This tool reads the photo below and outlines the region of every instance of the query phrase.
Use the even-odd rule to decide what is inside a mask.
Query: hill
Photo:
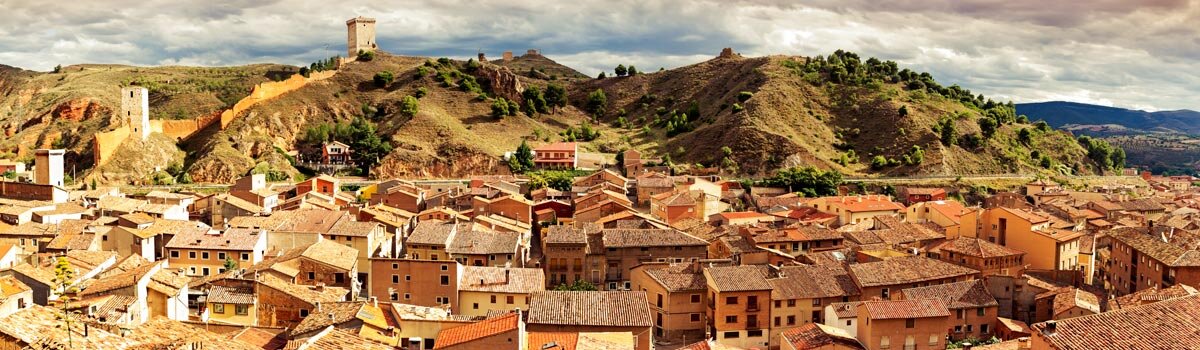
[[[993,102],[957,86],[941,86],[930,75],[897,68],[896,64],[839,51],[827,57],[778,56],[747,58],[729,52],[710,60],[670,70],[601,79],[586,77],[539,54],[483,63],[376,53],[374,59],[329,66],[337,71],[280,95],[248,105],[222,128],[220,122],[173,144],[169,138],[155,138],[138,145],[121,145],[120,151],[146,147],[149,152],[121,151],[94,175],[103,182],[157,182],[162,178],[224,183],[251,172],[266,173],[277,179],[299,176],[304,162],[316,158],[316,146],[331,139],[346,142],[361,152],[372,177],[445,177],[509,172],[501,156],[525,142],[533,144],[578,139],[585,151],[612,153],[629,148],[641,149],[649,157],[664,157],[682,171],[695,167],[716,167],[733,176],[766,176],[783,167],[810,166],[861,175],[1037,173],[1093,173],[1112,167],[1108,152],[1091,152],[1070,134],[1019,121],[1011,104]],[[51,74],[0,68],[0,123],[11,136],[0,143],[0,150],[25,160],[34,147],[62,146],[71,150],[69,158],[82,169],[91,168],[91,134],[121,126],[116,95],[121,85],[142,85],[150,89],[154,118],[195,118],[219,112],[246,97],[257,83],[283,80],[300,69],[275,64],[217,68],[78,65]],[[562,100],[550,96],[555,89],[566,92]]]
[[[1200,134],[1200,112],[1189,110],[1182,110],[1151,112],[1071,102],[1054,101],[1049,102],[1016,104],[1017,112],[1026,115],[1032,120],[1044,120],[1052,126],[1057,128],[1066,125],[1098,125],[1111,124],[1142,131],[1173,131],[1188,134]]]

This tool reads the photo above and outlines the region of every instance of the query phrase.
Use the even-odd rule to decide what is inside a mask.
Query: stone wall
[[[94,156],[94,167],[98,167],[108,160],[123,141],[130,136],[130,128],[123,126],[112,131],[106,132],[96,133],[93,144]]]

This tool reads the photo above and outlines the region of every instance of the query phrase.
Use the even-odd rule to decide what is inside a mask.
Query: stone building
[[[133,86],[121,88],[121,117],[127,121],[131,135],[139,137],[143,141],[147,139],[150,133],[148,94],[147,88]]]
[[[348,57],[356,57],[359,51],[373,51],[377,49],[375,25],[376,19],[359,16],[351,19],[346,22],[347,30]]]

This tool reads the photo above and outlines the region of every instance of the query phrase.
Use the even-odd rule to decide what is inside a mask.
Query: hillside
[[[1050,102],[1017,104],[1017,113],[1026,115],[1032,120],[1044,120],[1052,126],[1057,128],[1066,125],[1095,125],[1114,124],[1141,131],[1172,131],[1189,134],[1200,134],[1200,112],[1188,110],[1182,110],[1151,112],[1071,102],[1054,101]]]
[[[693,166],[718,167],[727,174],[763,177],[782,167],[811,166],[859,175],[1038,173],[1094,173],[1098,169],[1086,150],[1068,134],[1017,121],[1011,104],[994,103],[957,86],[943,87],[927,74],[901,70],[892,62],[859,59],[855,54],[839,51],[828,58],[778,56],[747,58],[732,54],[680,68],[625,77],[590,78],[538,54],[485,63],[379,54],[372,60],[345,64],[332,75],[248,107],[223,129],[214,125],[174,144],[164,137],[121,146],[118,156],[94,175],[104,183],[150,182],[164,176],[201,182],[225,182],[254,171],[282,179],[301,175],[297,165],[312,159],[315,146],[328,139],[360,145],[365,131],[378,158],[369,176],[446,177],[509,172],[501,156],[525,141],[535,144],[580,138],[582,127],[598,130],[598,137],[582,144],[584,151],[611,153],[634,147],[653,157],[669,158],[681,172]],[[33,147],[64,146],[81,171],[91,167],[91,135],[125,123],[112,112],[120,108],[116,96],[121,85],[135,84],[149,87],[154,118],[194,118],[219,112],[249,94],[250,87],[265,81],[282,80],[297,70],[294,66],[266,65],[220,68],[83,65],[65,67],[62,73],[40,73],[0,68],[0,123],[10,135],[0,145],[13,158],[27,157]],[[565,88],[567,102],[561,107],[526,99],[520,91],[535,87],[544,93],[553,86]],[[510,115],[493,117],[493,104],[513,105]],[[985,135],[980,119],[996,120],[995,134]],[[389,83],[373,82],[377,74],[387,71],[393,77]],[[589,100],[597,90],[607,95],[603,106]]]

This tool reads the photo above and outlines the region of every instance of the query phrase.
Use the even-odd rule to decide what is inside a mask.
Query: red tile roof
[[[534,149],[535,152],[552,151],[576,151],[577,147],[577,143],[573,142],[559,142],[541,146]]]
[[[1138,349],[1191,349],[1200,348],[1200,318],[1196,318],[1196,310],[1200,310],[1200,294],[1160,302],[1148,305],[1055,321],[1054,330],[1050,329],[1047,323],[1034,323],[1033,328],[1048,345],[1058,349],[1093,349],[1097,350]]]
[[[799,350],[820,349],[824,349],[828,346],[839,349],[866,349],[859,341],[846,332],[836,328],[814,323],[808,323],[802,326],[785,331],[781,334],[783,341],[789,343],[793,349]]]
[[[648,300],[645,292],[635,291],[594,291],[584,292],[562,291],[533,292],[529,308],[528,323],[534,324],[579,326],[648,327],[653,325],[650,313]]]
[[[485,338],[512,331],[516,331],[519,326],[519,314],[515,313],[510,313],[504,316],[490,319],[467,325],[442,330],[436,337],[434,349],[441,349]]]
[[[950,315],[945,303],[940,300],[930,299],[909,299],[911,300],[893,301],[867,301],[861,304],[865,308],[866,316],[870,319],[895,319],[918,318],[945,317]]]

